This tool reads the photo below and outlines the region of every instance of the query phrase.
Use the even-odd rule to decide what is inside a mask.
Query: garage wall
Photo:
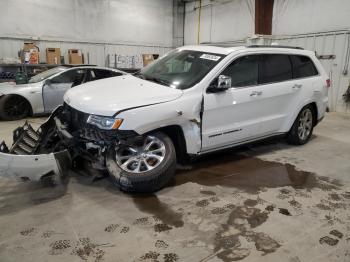
[[[221,42],[238,40],[250,36],[254,33],[254,23],[255,1],[251,0],[202,0],[200,35],[200,43],[207,42]],[[193,44],[197,44],[199,1],[186,3],[185,28],[185,45]]]
[[[23,47],[23,39],[39,39],[38,45],[41,49],[41,57],[45,59],[44,48],[49,47],[60,47],[65,55],[68,48],[80,48],[85,53],[89,52],[90,63],[104,65],[106,56],[110,52],[115,52],[123,54],[154,53],[163,54],[172,48],[173,42],[173,0],[154,0],[150,1],[138,0],[28,0],[13,0],[9,1],[1,0],[0,23],[0,57],[13,57],[17,55],[17,51]]]
[[[350,74],[349,70],[350,50],[350,0],[297,0],[274,0],[274,4],[272,33],[276,42],[283,45],[299,46],[307,49],[316,51],[318,55],[334,55],[334,59],[320,59],[332,81],[332,86],[329,92],[329,107],[331,111],[346,112],[350,112],[350,105],[344,102],[343,95],[350,85]]]
[[[350,28],[350,0],[297,0],[299,1],[291,0],[274,0],[273,20],[272,31],[272,35],[286,35],[316,32],[320,32]]]

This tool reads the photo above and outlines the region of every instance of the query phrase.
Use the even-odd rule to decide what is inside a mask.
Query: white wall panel
[[[172,46],[172,0],[154,0],[150,1],[140,0],[30,0],[13,0],[9,1],[5,0],[1,0],[0,25],[0,32],[2,36],[33,37],[37,37],[47,39],[96,42],[107,42],[112,43],[116,42]]]
[[[86,60],[88,52],[91,64],[105,65],[106,56],[111,51],[121,54],[128,53],[133,56],[151,50],[161,55],[170,50],[173,44],[173,0],[167,0],[60,0],[10,0],[0,0],[0,57],[16,57],[18,52],[23,46],[24,39],[36,39],[41,52],[41,61],[45,63],[45,47],[60,47],[67,63],[68,61],[67,50],[71,48],[82,49]]]
[[[337,31],[325,33],[313,33],[301,35],[281,36],[274,36],[272,41],[274,41],[281,45],[296,46],[302,47],[305,49],[316,51],[317,55],[335,55],[335,59],[322,59],[320,60],[331,80],[332,84],[331,88],[329,90],[329,108],[331,111],[346,112],[350,112],[349,105],[346,104],[343,99],[343,95],[347,89],[350,83],[350,69],[346,62],[350,58],[346,56],[347,50],[350,46],[349,39],[350,35],[350,31],[345,30],[343,31]]]
[[[218,0],[214,1],[206,0],[202,0],[200,36],[200,42],[218,42],[239,40],[240,39],[251,36],[254,32],[254,6],[255,0]],[[186,4],[185,29],[185,44],[197,44],[198,20],[198,1]]]
[[[330,99],[329,104],[331,111],[350,111],[349,105],[346,105],[342,97],[349,85],[350,76],[348,71],[350,70],[347,62],[350,58],[346,56],[347,51],[350,47],[349,38],[350,18],[350,1],[348,0],[285,0],[275,0],[274,4],[272,34],[279,38],[278,42],[282,44],[305,47],[305,49],[314,50],[319,54],[333,54],[337,57],[333,60],[321,60],[321,61],[332,80],[332,87],[329,94]]]
[[[315,32],[319,32],[342,29],[350,28],[350,20],[349,16],[350,12],[350,0],[275,0],[274,2],[273,19],[272,34],[277,35],[286,35],[306,33]]]

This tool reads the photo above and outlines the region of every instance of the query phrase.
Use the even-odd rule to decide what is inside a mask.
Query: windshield
[[[147,80],[156,82],[173,88],[182,89],[186,89],[191,87],[197,83],[213,68],[226,56],[224,55],[188,50],[175,50],[149,66],[145,67],[139,72],[134,75]]]
[[[42,81],[47,78],[51,76],[56,74],[57,73],[61,72],[67,69],[66,67],[57,67],[50,69],[36,75],[30,78],[29,83],[36,83]]]

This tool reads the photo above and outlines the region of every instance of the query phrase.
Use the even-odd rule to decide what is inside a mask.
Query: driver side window
[[[73,83],[77,81],[78,80],[82,80],[82,79],[84,75],[84,70],[79,69],[77,70],[71,70],[64,72],[61,74],[51,79],[51,82],[56,84]]]
[[[221,74],[232,78],[231,85],[233,87],[242,87],[256,85],[258,84],[258,75],[259,59],[259,55],[247,55],[249,56],[244,56],[237,59],[232,62]]]

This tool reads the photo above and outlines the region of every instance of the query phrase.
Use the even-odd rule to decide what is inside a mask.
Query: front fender
[[[139,134],[143,134],[169,126],[180,126],[184,134],[187,148],[187,153],[192,154],[197,154],[201,148],[201,121],[202,97],[196,94],[194,95],[183,96],[176,100],[154,105],[127,110],[117,115],[117,118],[122,118],[124,120],[119,130],[133,130]]]
[[[9,89],[0,89],[0,98],[4,96],[11,95],[16,95],[20,96],[26,100],[29,104],[31,107],[33,114],[39,114],[44,112],[44,108],[42,96],[42,90],[40,86],[34,86],[32,87],[21,88],[19,87],[12,87]]]

